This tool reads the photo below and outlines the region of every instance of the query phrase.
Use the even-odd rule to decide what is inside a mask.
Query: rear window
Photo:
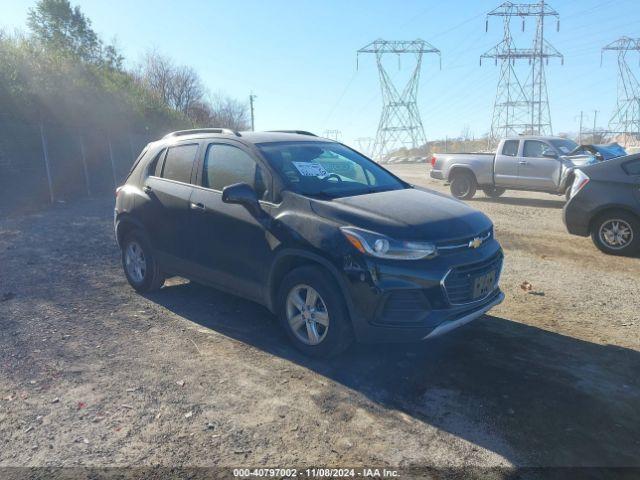
[[[517,140],[508,140],[504,142],[504,143],[502,151],[502,154],[508,156],[516,156],[518,152],[518,145],[519,141]]]
[[[623,168],[626,173],[630,175],[639,175],[640,177],[640,160],[633,160],[635,161],[630,161],[623,164]]]
[[[168,148],[162,170],[162,178],[173,180],[185,183],[190,183],[192,169],[198,147],[197,143],[196,144],[180,145]]]

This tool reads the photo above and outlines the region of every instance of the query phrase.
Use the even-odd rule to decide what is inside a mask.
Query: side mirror
[[[548,158],[557,159],[558,157],[557,153],[556,153],[552,150],[545,150],[542,154],[543,157]]]
[[[264,213],[260,206],[256,192],[251,186],[245,183],[237,183],[224,188],[222,192],[222,202],[230,204],[237,204],[241,205],[248,210],[251,215],[258,218],[264,215]]]

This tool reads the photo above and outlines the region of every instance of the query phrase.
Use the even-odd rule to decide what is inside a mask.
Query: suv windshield
[[[550,142],[562,155],[566,155],[573,151],[579,145],[572,140],[566,139],[551,139]]]
[[[290,190],[304,195],[315,196],[340,197],[407,188],[405,184],[367,158],[340,144],[329,142],[278,142],[258,144],[257,146],[273,167],[285,181]]]

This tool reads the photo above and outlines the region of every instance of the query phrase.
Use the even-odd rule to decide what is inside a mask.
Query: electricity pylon
[[[621,37],[621,38],[607,45],[602,49],[601,56],[607,51],[618,51],[618,85],[616,109],[609,122],[609,127],[610,133],[621,134],[627,137],[631,137],[635,142],[640,141],[640,85],[636,77],[626,61],[626,55],[631,51],[635,51],[640,52],[640,38]]]
[[[359,137],[354,140],[357,142],[359,152],[364,154],[371,157],[372,152],[373,144],[374,146],[375,139],[371,137]]]
[[[514,45],[510,30],[510,16],[504,16],[503,21],[504,34],[501,42],[480,57],[480,66],[483,59],[494,59],[496,65],[500,59],[500,74],[495,98],[489,139],[492,144],[505,137],[515,135],[528,129],[529,113],[529,104],[527,96],[515,70],[515,60],[522,51],[517,49]]]
[[[341,141],[342,132],[340,130],[334,129],[332,130],[325,130],[323,134],[325,138],[331,139],[337,142]]]
[[[378,39],[357,51],[357,55],[368,53],[375,54],[379,76],[383,103],[381,115],[372,154],[373,159],[379,161],[392,152],[402,147],[416,148],[426,144],[426,137],[417,104],[417,98],[423,54],[435,53],[440,57],[440,51],[426,41],[419,39],[411,41],[389,41]],[[413,69],[408,81],[402,90],[397,89],[384,66],[383,59],[389,54],[396,54],[399,62],[401,55],[413,54],[415,62]]]
[[[552,135],[552,127],[546,82],[545,67],[550,58],[560,58],[563,64],[563,55],[544,38],[544,27],[545,17],[552,16],[556,18],[558,31],[559,29],[559,14],[543,1],[533,4],[517,4],[506,2],[487,14],[486,29],[488,29],[488,21],[491,16],[504,17],[504,40],[480,58],[493,58],[502,62],[501,77],[498,87],[493,117],[496,122],[496,130],[492,130],[492,134],[496,131],[503,132],[515,129],[514,133],[524,133],[544,135]],[[509,29],[509,20],[514,17],[520,17],[522,21],[522,30],[524,31],[526,17],[536,17],[536,29],[532,49],[515,48]],[[515,61],[527,59],[530,66],[529,73],[524,85],[516,78],[514,67]],[[522,112],[526,101],[526,122],[519,122],[513,118],[525,118]],[[508,121],[502,120],[509,118],[501,111],[510,109],[514,112]]]

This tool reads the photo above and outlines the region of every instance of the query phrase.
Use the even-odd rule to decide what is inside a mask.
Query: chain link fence
[[[0,205],[3,210],[13,211],[49,203],[113,192],[128,173],[134,160],[145,145],[155,139],[150,133],[126,132],[106,132],[82,126],[65,126],[43,122],[35,123],[0,114]]]

